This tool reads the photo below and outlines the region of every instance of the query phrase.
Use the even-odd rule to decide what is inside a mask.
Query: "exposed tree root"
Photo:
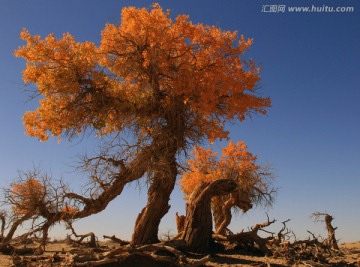
[[[139,246],[127,245],[114,249],[99,253],[94,251],[96,249],[80,250],[74,250],[70,251],[65,254],[54,253],[50,255],[13,256],[13,266],[35,266],[31,264],[36,263],[36,266],[73,266],[73,267],[82,266],[92,267],[93,266],[130,266],[175,267],[195,267],[200,266],[210,260],[210,256],[206,256],[200,259],[193,259],[179,250],[163,243]]]
[[[83,266],[123,266],[180,267],[192,267],[201,266],[212,259],[205,254],[199,259],[199,255],[192,254],[187,241],[183,239],[174,239],[155,244],[135,245],[114,236],[104,236],[105,239],[110,239],[121,246],[113,249],[104,246],[91,248],[78,247],[84,243],[85,238],[90,238],[90,243],[84,245],[95,244],[95,234],[91,233],[81,235],[77,234],[70,223],[69,228],[77,239],[72,241],[77,247],[67,252],[47,254],[37,248],[18,247],[28,244],[16,242],[7,243],[0,247],[2,254],[13,255],[13,266]],[[308,231],[310,235],[308,239],[302,240],[297,240],[295,234],[287,228],[288,220],[281,222],[282,226],[276,234],[265,229],[276,222],[268,217],[266,221],[255,225],[248,230],[235,234],[221,234],[213,233],[209,242],[215,241],[219,244],[212,253],[228,250],[256,251],[269,257],[284,259],[291,264],[301,264],[301,266],[355,266],[356,262],[350,263],[345,261],[341,250],[335,249],[331,237],[334,237],[336,228],[329,228],[326,215],[324,221],[328,229],[333,230],[326,239],[315,236],[312,232]],[[214,184],[209,188],[226,192],[229,186],[225,180],[219,184]],[[259,235],[259,231],[265,232],[265,236]],[[35,240],[35,242],[41,243],[42,239]],[[313,265],[315,263],[321,265]]]

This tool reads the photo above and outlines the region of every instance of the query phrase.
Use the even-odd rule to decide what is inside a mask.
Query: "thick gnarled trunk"
[[[154,177],[152,178],[148,193],[148,199],[146,207],[141,212],[138,216],[135,225],[132,241],[133,244],[150,244],[159,242],[158,235],[158,230],[160,222],[163,217],[171,207],[168,203],[176,182],[177,170],[175,158],[175,154],[174,152],[168,163],[168,157],[164,161],[164,169],[160,169],[154,172]]]
[[[146,207],[141,211],[136,220],[134,232],[132,238],[132,244],[149,244],[159,242],[158,235],[159,224],[164,215],[169,211],[170,207],[169,203],[170,197],[175,185],[178,172],[177,165],[176,156],[180,148],[184,146],[184,115],[183,111],[184,106],[183,101],[180,97],[178,100],[178,107],[174,106],[175,110],[173,113],[166,114],[166,125],[162,130],[162,134],[159,134],[153,141],[157,147],[152,155],[152,165],[153,175],[148,192],[148,199]]]
[[[227,194],[237,188],[237,183],[230,179],[220,179],[222,180],[217,180],[210,183],[204,183],[199,185],[190,197],[187,204],[184,231],[182,238],[185,242],[187,247],[190,251],[198,252],[202,253],[208,250],[211,238],[212,232],[211,198],[215,196]]]

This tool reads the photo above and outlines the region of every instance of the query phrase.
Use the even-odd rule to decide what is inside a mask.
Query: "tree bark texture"
[[[336,232],[337,227],[334,228],[331,223],[333,219],[333,217],[331,215],[327,214],[325,214],[325,222],[328,233],[329,246],[330,245],[333,249],[339,250],[339,249],[335,235],[335,230]]]
[[[185,242],[187,247],[190,251],[202,253],[208,250],[211,238],[212,232],[211,198],[215,196],[228,194],[237,188],[236,182],[230,179],[220,179],[222,180],[217,180],[210,183],[203,183],[199,185],[190,197],[186,209],[186,215],[184,231],[182,238]]]
[[[175,158],[175,152],[169,157],[161,157],[163,166],[154,171],[154,175],[151,182],[148,192],[148,199],[146,207],[141,211],[136,220],[134,232],[132,238],[132,243],[137,245],[142,244],[150,244],[159,242],[158,235],[158,230],[161,219],[167,213],[170,208],[169,201],[170,197],[175,185],[177,173],[177,168]]]
[[[184,231],[185,219],[186,217],[183,215],[178,215],[178,212],[176,212],[176,223],[178,234],[182,233]]]
[[[218,234],[224,234],[228,231],[228,227],[231,222],[232,217],[232,213],[231,211],[233,207],[237,208],[241,210],[245,213],[247,211],[252,208],[252,205],[249,192],[238,187],[238,190],[234,191],[229,194],[222,196],[217,196],[213,198],[212,202],[213,216],[214,216],[215,232]]]
[[[222,235],[226,233],[227,228],[231,222],[232,216],[231,209],[234,205],[234,203],[233,199],[229,198],[223,205],[215,208],[214,211],[214,216],[215,232],[218,234],[222,234]]]

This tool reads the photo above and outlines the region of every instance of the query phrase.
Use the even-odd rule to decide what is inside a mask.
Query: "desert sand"
[[[271,257],[266,257],[239,250],[225,253],[216,253],[211,255],[211,260],[200,266],[217,266],[224,267],[233,266],[252,267],[256,266],[259,267],[263,266],[266,267],[305,266],[312,266],[317,267],[324,266],[358,266],[357,260],[360,258],[360,241],[358,242],[346,243],[340,244],[340,253],[329,260],[328,264],[308,261],[303,261],[295,263],[290,263],[283,259]],[[43,259],[55,253],[62,257],[68,253],[81,253],[79,254],[93,253],[91,249],[85,246],[71,245],[63,241],[57,241],[48,243],[43,254],[37,256],[39,260],[26,265],[19,264],[13,264],[14,257],[0,254],[0,267],[13,266],[71,266],[58,263],[52,265],[45,260],[41,261]],[[114,249],[119,247],[119,245],[111,241],[98,242],[101,249],[108,250]],[[34,255],[26,255],[19,258],[27,259],[34,258]],[[33,247],[39,245],[35,243],[30,245],[24,245],[21,247]],[[140,265],[131,265],[131,267],[142,266]],[[110,266],[117,266],[115,265],[107,265]]]

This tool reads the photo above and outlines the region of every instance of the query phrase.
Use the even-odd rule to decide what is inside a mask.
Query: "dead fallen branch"
[[[110,264],[116,264],[116,266],[154,266],[195,267],[201,266],[211,259],[209,255],[197,260],[190,259],[183,253],[174,248],[160,244],[152,244],[138,247],[134,247],[130,245],[121,247],[98,255],[99,259],[83,262],[79,262],[80,257],[68,256],[67,264],[71,264],[71,266],[107,266]]]
[[[68,229],[70,229],[72,233],[77,239],[78,240],[72,240],[70,235],[69,237],[68,235],[68,239],[75,243],[80,244],[82,243],[84,239],[89,238],[90,238],[89,242],[87,242],[87,246],[88,245],[93,248],[97,247],[98,245],[96,241],[96,237],[94,233],[92,232],[85,234],[80,235],[76,233],[73,227],[71,222],[67,222],[68,226]]]
[[[222,241],[227,241],[231,243],[235,243],[239,245],[244,245],[249,248],[256,249],[260,250],[265,255],[270,255],[272,254],[271,250],[267,246],[270,240],[272,240],[275,238],[272,236],[263,238],[258,235],[258,231],[274,223],[276,221],[274,220],[270,221],[268,216],[267,221],[263,223],[259,224],[257,224],[250,229],[252,230],[245,232],[243,231],[237,234],[224,235],[214,234],[212,235],[215,240]]]
[[[130,242],[126,241],[123,240],[116,237],[115,235],[111,236],[103,235],[104,240],[105,239],[109,239],[116,243],[120,244],[121,246],[130,244]]]
[[[85,266],[89,267],[98,266],[142,266],[175,267],[198,267],[210,260],[210,255],[199,259],[193,259],[184,253],[171,246],[160,243],[140,246],[128,245],[122,246],[118,248],[109,250],[105,252],[100,252],[96,249],[82,249],[76,248],[71,250],[66,253],[53,253],[49,255],[45,254],[39,255],[19,256],[15,256],[12,258],[13,266],[67,266],[80,267]]]

